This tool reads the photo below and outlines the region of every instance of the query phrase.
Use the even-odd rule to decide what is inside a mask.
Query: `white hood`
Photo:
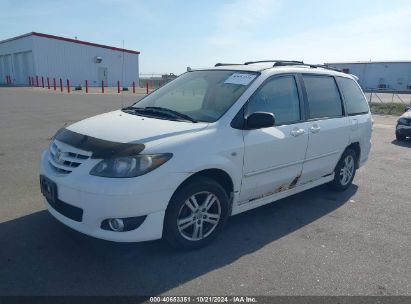
[[[196,123],[181,121],[174,121],[150,118],[126,113],[120,110],[117,110],[89,118],[70,125],[67,129],[77,133],[113,142],[128,143],[146,143],[168,137],[188,133],[195,132],[207,127],[208,123]]]

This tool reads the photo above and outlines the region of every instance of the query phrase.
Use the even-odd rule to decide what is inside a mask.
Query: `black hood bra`
[[[55,134],[53,138],[79,149],[92,152],[91,159],[100,159],[104,158],[117,157],[132,156],[141,153],[145,149],[145,145],[143,144],[121,143],[108,141],[85,135],[80,134],[69,130],[64,128],[62,128]]]

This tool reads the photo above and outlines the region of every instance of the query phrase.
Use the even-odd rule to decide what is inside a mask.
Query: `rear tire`
[[[354,150],[349,148],[345,150],[334,171],[334,180],[328,184],[333,190],[338,191],[344,191],[351,186],[353,180],[356,172],[356,168],[357,156]]]
[[[228,196],[223,187],[214,180],[204,177],[197,177],[190,181],[177,191],[173,196],[166,211],[163,234],[164,239],[173,247],[177,249],[195,249],[203,247],[207,245],[215,239],[222,229],[229,215],[229,201]]]

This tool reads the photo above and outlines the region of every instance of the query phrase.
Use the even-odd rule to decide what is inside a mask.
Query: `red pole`
[[[147,81],[146,86],[146,92],[148,96],[149,90],[149,85]]]
[[[70,93],[70,82],[68,78],[67,81],[67,93]]]
[[[63,87],[62,80],[60,77],[60,89],[62,93],[63,91]]]
[[[135,94],[135,82],[133,80],[133,94]]]
[[[117,89],[119,95],[120,93],[120,81],[117,81],[117,87],[118,91]]]
[[[56,81],[54,77],[53,79],[53,83],[54,91],[56,91]]]
[[[36,75],[36,87],[39,87],[39,84],[38,75]]]
[[[41,79],[42,83],[42,88],[44,88],[44,77],[42,75]]]
[[[85,80],[86,94],[88,93],[88,80]]]
[[[104,94],[104,80],[102,80],[102,94]]]
[[[47,78],[47,82],[48,90],[50,90],[50,81],[48,76]]]

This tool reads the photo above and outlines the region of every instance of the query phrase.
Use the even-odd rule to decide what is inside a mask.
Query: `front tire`
[[[164,223],[164,239],[172,246],[178,249],[194,249],[203,247],[207,245],[216,238],[222,229],[229,215],[229,200],[226,192],[221,185],[211,179],[203,177],[197,177],[181,187],[173,196],[166,211]]]
[[[356,166],[357,156],[354,150],[350,149],[346,149],[339,161],[334,171],[334,180],[329,184],[332,189],[336,191],[344,191],[351,186],[353,180],[356,172]]]

